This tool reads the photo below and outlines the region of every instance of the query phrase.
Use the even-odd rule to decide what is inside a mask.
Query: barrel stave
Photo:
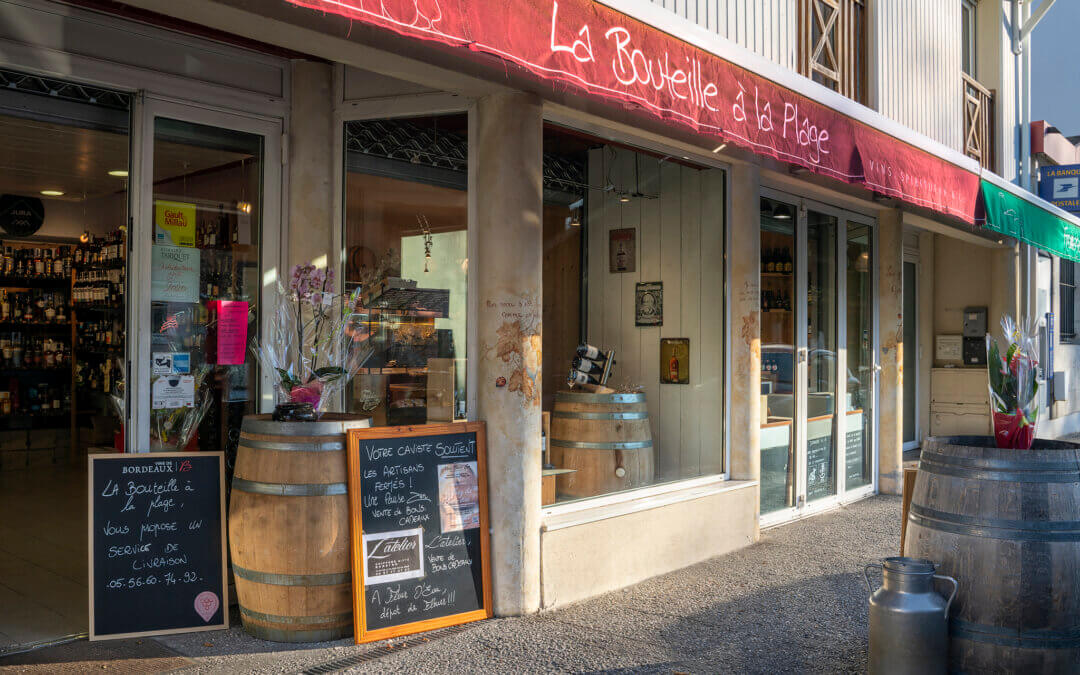
[[[238,450],[230,508],[230,552],[244,629],[259,638],[284,642],[306,642],[336,639],[352,634],[352,597],[345,433],[346,429],[368,426],[370,420],[353,416],[327,415],[318,423],[271,423],[268,416],[245,417]]]
[[[951,666],[954,670],[978,672],[1071,672],[1080,659],[1080,446],[1059,442],[1039,442],[1031,452],[992,448],[993,439],[963,438],[929,439],[925,445],[910,510],[905,549],[909,554],[937,561],[940,573],[957,577],[961,587],[951,613]]]

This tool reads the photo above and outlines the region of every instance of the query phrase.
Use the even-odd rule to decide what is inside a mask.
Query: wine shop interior
[[[126,421],[139,396],[149,400],[150,450],[221,450],[245,413],[254,410],[255,370],[251,363],[221,366],[205,350],[217,300],[246,300],[251,323],[257,316],[262,138],[160,117],[152,122],[152,224],[131,218],[132,189],[131,97],[122,93],[71,87],[46,96],[4,91],[0,102],[0,472],[0,646],[30,645],[87,631],[86,457],[135,449]],[[130,284],[133,227],[153,228],[148,281]],[[128,355],[137,351],[154,361],[141,372]],[[136,302],[144,305],[138,330],[129,324]],[[149,333],[149,351],[130,341]],[[131,383],[139,373],[151,373],[147,381]]]

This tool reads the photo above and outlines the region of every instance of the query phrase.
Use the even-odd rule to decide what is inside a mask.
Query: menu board
[[[863,441],[863,431],[861,427],[846,432],[846,446],[845,450],[846,464],[846,485],[848,489],[866,484],[870,481],[864,476],[865,460]],[[850,417],[847,423],[851,423]]]
[[[157,453],[90,456],[88,469],[89,507],[89,635],[91,640],[228,628],[224,515],[224,461],[222,452],[202,453]]]
[[[492,615],[484,423],[476,422],[349,430],[348,440],[348,472],[351,527],[355,636],[358,644],[488,618]]]
[[[808,424],[807,455],[807,487],[806,491],[807,501],[811,501],[835,494],[834,483],[833,458],[833,434],[827,430],[823,435],[813,436]],[[831,429],[831,418],[829,422]]]

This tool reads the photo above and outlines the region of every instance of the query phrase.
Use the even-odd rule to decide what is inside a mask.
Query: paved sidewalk
[[[897,553],[900,527],[900,498],[882,496],[763,533],[761,541],[752,547],[591,600],[551,612],[520,619],[498,619],[418,637],[359,647],[345,641],[299,647],[263,642],[246,636],[237,626],[226,632],[168,636],[131,645],[133,662],[125,665],[122,644],[110,655],[62,655],[57,648],[22,657],[27,666],[0,659],[0,672],[60,672],[64,665],[82,673],[91,670],[196,673],[295,673],[323,665],[319,672],[464,673],[602,672],[621,673],[825,673],[866,671],[867,594],[862,577],[863,564]],[[68,650],[88,650],[88,643],[77,643]],[[161,670],[147,667],[160,662]]]

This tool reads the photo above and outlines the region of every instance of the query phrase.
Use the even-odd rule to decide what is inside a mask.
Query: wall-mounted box
[[[940,361],[963,362],[963,340],[961,335],[937,335],[935,339],[935,360]]]
[[[1054,402],[1062,402],[1068,400],[1069,379],[1069,371],[1055,371],[1053,377],[1052,394]]]
[[[973,306],[971,307],[965,307],[962,331],[963,337],[983,338],[987,332],[987,316],[988,312],[987,307],[983,306],[979,307]]]

